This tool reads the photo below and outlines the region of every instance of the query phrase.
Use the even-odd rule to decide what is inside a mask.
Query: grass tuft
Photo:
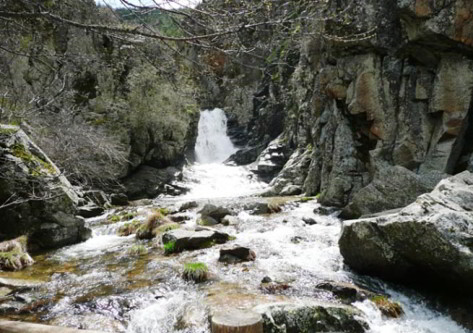
[[[209,271],[207,265],[203,263],[199,262],[195,262],[193,263],[186,263],[184,266],[183,278],[188,281],[193,281],[197,283],[203,282],[207,280],[208,278],[208,273]]]

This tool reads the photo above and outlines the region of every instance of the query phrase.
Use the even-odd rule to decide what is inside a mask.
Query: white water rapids
[[[283,301],[298,304],[323,297],[315,286],[325,280],[344,282],[362,281],[387,294],[402,305],[406,314],[397,319],[386,318],[369,300],[353,304],[362,312],[362,317],[370,326],[369,333],[469,333],[443,312],[438,312],[430,307],[426,298],[410,290],[389,284],[377,279],[367,279],[350,272],[344,265],[338,246],[341,221],[336,217],[316,215],[313,210],[320,205],[315,201],[287,203],[281,213],[266,215],[252,215],[247,211],[240,211],[237,224],[227,226],[217,225],[218,229],[237,238],[229,243],[250,247],[257,255],[255,262],[227,265],[218,262],[220,248],[228,245],[217,245],[210,248],[165,256],[156,240],[148,241],[136,240],[134,236],[120,237],[116,235],[117,228],[129,222],[107,223],[106,216],[87,220],[94,231],[94,237],[85,242],[55,251],[44,262],[68,263],[79,268],[71,272],[54,273],[44,292],[63,297],[48,313],[46,319],[58,324],[121,333],[210,333],[206,308],[239,307],[248,308],[265,303]],[[248,170],[242,167],[225,166],[221,163],[236,150],[226,134],[226,119],[222,110],[202,111],[196,150],[198,162],[184,172],[192,191],[185,196],[171,199],[157,199],[153,205],[126,208],[137,213],[136,219],[144,220],[155,207],[178,207],[191,198],[199,203],[200,208],[206,202],[222,205],[265,200],[283,200],[247,197],[263,190],[265,185],[251,178]],[[197,285],[184,281],[180,275],[185,262],[206,262],[213,277],[210,282]],[[260,290],[260,282],[264,276],[290,284],[292,288],[282,295],[267,295]],[[133,257],[128,252],[136,243],[146,247],[149,252],[146,256]],[[190,218],[182,227],[195,228],[198,216],[195,209],[185,214]],[[301,220],[305,217],[317,219],[317,225],[307,225]],[[98,326],[93,326],[93,320],[97,320]]]
[[[184,197],[197,199],[208,198],[217,198],[246,196],[258,193],[265,189],[267,185],[257,180],[255,176],[244,167],[229,166],[222,163],[238,150],[233,144],[227,134],[227,119],[223,110],[217,108],[215,109],[202,111],[198,126],[198,134],[195,149],[196,163],[184,170],[184,175],[186,182],[186,186],[190,188],[190,192]]]

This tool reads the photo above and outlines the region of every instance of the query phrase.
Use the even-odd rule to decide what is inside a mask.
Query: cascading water
[[[320,206],[316,201],[300,202],[299,198],[286,199],[238,198],[234,196],[253,194],[262,189],[263,185],[248,178],[249,173],[245,168],[226,166],[221,163],[235,150],[226,133],[226,120],[223,111],[217,109],[212,111],[203,111],[199,124],[199,136],[196,149],[198,162],[185,171],[192,192],[186,197],[159,199],[154,206],[127,207],[124,211],[108,212],[123,217],[120,222],[114,223],[106,215],[88,220],[88,225],[94,229],[94,237],[83,243],[64,248],[35,258],[37,263],[25,271],[26,277],[44,282],[38,287],[28,290],[25,298],[41,302],[28,304],[25,314],[14,314],[10,319],[30,321],[34,320],[62,326],[69,326],[118,333],[210,333],[207,309],[229,307],[250,309],[258,305],[283,301],[299,304],[312,300],[326,300],[327,296],[319,292],[316,286],[323,281],[353,282],[361,280],[400,303],[406,312],[400,319],[385,318],[369,299],[353,304],[361,311],[359,316],[370,325],[369,333],[469,333],[447,315],[431,309],[423,297],[410,290],[388,284],[378,279],[367,279],[345,269],[338,245],[341,222],[337,217],[316,215],[313,210]],[[137,240],[134,235],[119,237],[116,230],[132,223],[125,216],[133,211],[132,219],[142,221],[158,207],[167,207],[176,211],[190,196],[197,199],[200,208],[209,201],[218,205],[234,205],[267,200],[271,203],[288,201],[282,212],[268,215],[254,215],[244,210],[238,214],[236,224],[215,226],[218,230],[237,237],[231,243],[251,248],[256,254],[256,260],[245,264],[226,265],[218,261],[220,249],[228,244],[166,256],[154,240]],[[184,281],[181,275],[183,263],[204,262],[215,279],[199,285]],[[280,294],[269,295],[261,290],[260,282],[264,276],[290,284],[292,288]],[[181,228],[195,229],[197,218],[197,208],[186,213],[189,218]],[[10,273],[0,272],[0,277],[22,277],[21,272]],[[0,314],[16,303],[0,303]],[[303,222],[304,217],[316,218],[317,224],[308,225]],[[137,246],[143,249],[145,254],[136,255]]]
[[[227,119],[223,110],[217,108],[212,110],[206,110],[201,112],[198,127],[198,134],[195,149],[196,161],[201,164],[218,163],[222,163],[232,154],[237,150],[227,135]]]
[[[202,111],[198,126],[198,134],[195,149],[196,163],[184,171],[185,178],[190,191],[186,196],[188,198],[203,198],[234,197],[254,194],[260,192],[266,188],[266,184],[256,180],[253,174],[244,167],[229,166],[222,163],[231,155],[237,151],[227,134],[227,119],[223,110],[217,108],[215,109]]]

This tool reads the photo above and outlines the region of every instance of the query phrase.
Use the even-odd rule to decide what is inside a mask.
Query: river
[[[220,205],[232,205],[258,201],[270,201],[283,207],[280,213],[255,216],[244,210],[238,213],[238,224],[224,226],[219,224],[218,229],[236,237],[229,243],[250,247],[256,254],[256,261],[232,265],[218,262],[220,248],[229,244],[168,256],[164,256],[158,240],[144,241],[136,240],[134,236],[120,237],[115,233],[125,221],[110,223],[109,216],[122,214],[119,209],[111,210],[102,216],[88,220],[94,236],[86,242],[34,257],[37,263],[24,271],[12,273],[0,273],[0,277],[21,278],[39,283],[37,287],[22,293],[16,311],[10,310],[3,304],[0,310],[9,319],[32,321],[112,332],[145,333],[159,333],[180,332],[190,333],[209,332],[208,308],[250,308],[261,304],[284,301],[299,304],[312,300],[332,301],[327,293],[316,288],[317,284],[326,280],[362,284],[387,294],[402,305],[405,314],[397,319],[388,319],[368,300],[353,304],[360,310],[372,333],[468,333],[447,315],[431,307],[427,299],[414,291],[376,279],[357,275],[345,267],[337,244],[342,222],[334,216],[321,216],[313,212],[319,205],[316,200],[305,201],[300,198],[257,198],[257,194],[265,189],[267,185],[255,179],[246,167],[229,166],[222,163],[236,150],[226,134],[226,119],[223,110],[202,111],[196,147],[196,163],[184,169],[184,180],[191,191],[182,197],[157,199],[152,202],[126,208],[124,212],[132,212],[136,219],[144,219],[154,207],[167,207],[172,210],[193,199],[201,206],[208,202]],[[197,284],[184,281],[181,277],[183,264],[192,261],[207,263],[212,277],[207,283]],[[289,289],[274,294],[265,292],[260,287],[262,278],[267,276],[290,285]],[[196,208],[184,214],[189,218],[182,227],[194,229],[198,217]],[[147,248],[147,254],[131,255],[128,251],[138,243]],[[310,226],[302,220],[308,217],[318,222]]]

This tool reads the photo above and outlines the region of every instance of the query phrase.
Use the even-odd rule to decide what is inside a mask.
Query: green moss
[[[131,220],[133,219],[138,215],[137,212],[127,212],[123,214],[122,217],[123,220]]]
[[[154,234],[156,235],[180,228],[180,225],[176,223],[169,223],[160,226],[154,229]]]
[[[321,197],[321,193],[318,193],[315,197],[315,199],[319,199]]]
[[[186,263],[184,266],[184,270],[183,275],[182,275],[185,280],[197,282],[197,283],[206,281],[208,278],[208,271],[209,273],[208,267],[203,263],[199,262],[196,262],[192,263]]]
[[[133,220],[133,221],[126,223],[118,229],[117,234],[120,236],[128,236],[134,233],[136,233],[140,226],[143,223],[137,220]]]
[[[381,295],[376,295],[378,296],[371,297],[371,299],[370,299],[385,316],[393,318],[397,318],[404,314],[404,311],[399,303],[392,301],[385,296]]]
[[[130,248],[129,248],[127,252],[132,255],[144,255],[148,253],[148,249],[143,245],[139,244],[135,244],[137,245],[134,245]]]
[[[307,202],[311,201],[315,199],[314,197],[304,197],[299,200],[301,202]]]
[[[170,215],[169,214],[170,212],[168,208],[160,208],[156,209],[156,212],[164,216]]]
[[[44,174],[55,174],[56,170],[53,165],[32,154],[27,150],[23,144],[16,144],[11,147],[11,152],[15,157],[19,158],[28,166],[30,170],[30,174],[33,176],[38,176]]]
[[[121,220],[120,216],[116,215],[110,215],[107,217],[107,221],[114,223],[119,222]]]
[[[163,247],[165,254],[171,254],[177,252],[176,243],[175,241],[173,241],[163,244]]]
[[[15,134],[18,130],[19,129],[9,128],[0,128],[0,135],[11,135]]]
[[[32,264],[33,262],[31,258],[28,254],[16,248],[11,251],[4,252],[0,252],[0,270],[13,271],[19,270],[24,268]]]

